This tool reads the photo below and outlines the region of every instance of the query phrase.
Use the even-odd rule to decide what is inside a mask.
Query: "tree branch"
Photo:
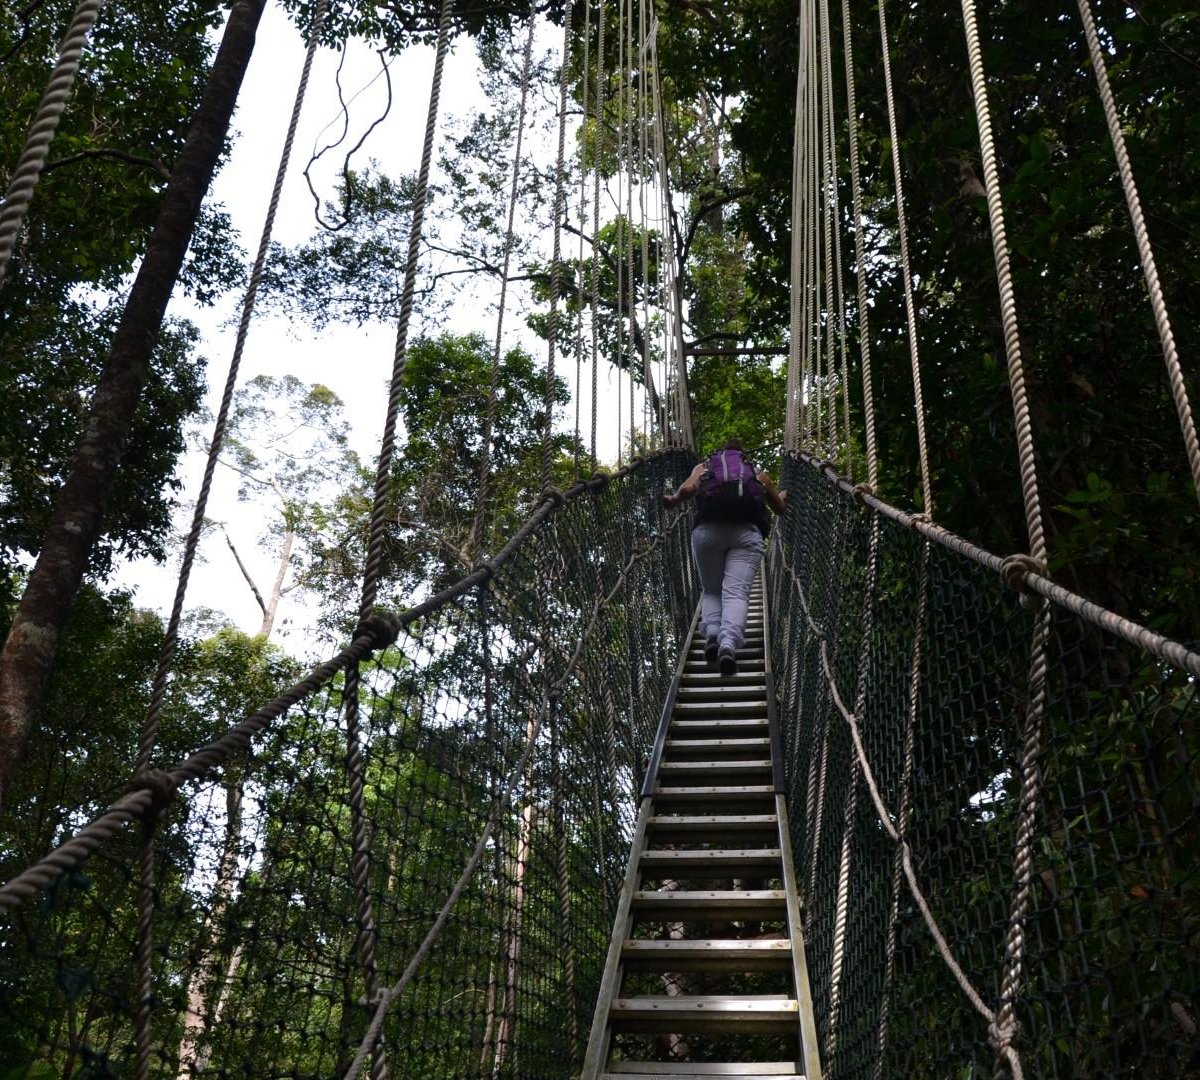
[[[164,180],[170,180],[170,172],[159,158],[152,159],[131,154],[114,148],[94,148],[80,151],[74,154],[47,163],[44,168],[46,172],[75,163],[82,160],[91,158],[108,159],[147,168],[153,171]]]
[[[262,614],[266,615],[267,608],[262,596],[249,573],[229,535],[223,523],[217,523],[242,575],[253,594]]]

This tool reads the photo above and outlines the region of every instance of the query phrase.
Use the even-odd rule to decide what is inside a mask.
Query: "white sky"
[[[255,316],[245,350],[239,383],[261,374],[294,375],[306,383],[324,382],[344,401],[354,449],[373,466],[382,429],[395,336],[394,326],[336,327],[318,334],[306,326],[263,313]],[[304,44],[296,28],[276,5],[268,5],[234,120],[235,134],[231,159],[217,177],[209,199],[225,204],[248,252],[256,248],[304,54]],[[415,172],[419,164],[433,63],[433,48],[416,46],[394,60],[392,68],[394,104],[386,120],[375,129],[353,162],[360,167],[373,158],[392,177]],[[314,233],[313,202],[301,173],[315,147],[329,140],[327,125],[341,126],[334,81],[339,54],[324,49],[317,54],[273,236],[287,246],[303,242]],[[187,607],[213,607],[246,631],[257,631],[262,616],[221,537],[211,533],[203,543],[189,589]],[[276,563],[272,551],[257,544],[267,514],[251,505],[237,502],[235,477],[226,469],[218,469],[207,516],[224,522],[262,592],[268,591]],[[177,299],[170,310],[195,322],[203,332],[202,354],[208,358],[209,407],[216,412],[232,352],[241,296],[239,291],[208,311]],[[173,597],[180,552],[172,551],[163,567],[144,559],[122,566],[113,583],[134,589],[139,605],[166,612]],[[443,85],[441,116],[467,116],[482,104],[473,45],[464,39],[448,58]],[[273,637],[302,654],[314,648],[309,632],[316,614],[294,595],[282,601]],[[452,313],[447,328],[462,332],[476,329],[491,340],[495,331],[495,298],[462,301]],[[601,397],[598,455],[605,461],[616,457],[615,376],[602,368],[600,379],[612,388]],[[341,76],[348,99],[380,71],[377,56],[367,45],[353,47]],[[350,145],[383,110],[386,85],[379,79],[352,103]],[[177,529],[187,530],[203,464],[200,454],[187,453],[178,468],[187,502],[177,518]],[[521,343],[536,357],[545,357],[545,346],[525,328],[510,291],[510,307],[505,319],[505,346]],[[343,152],[334,150],[319,162],[318,189],[330,197]],[[536,40],[542,49],[560,48],[560,31],[542,32]],[[421,335],[420,311],[416,311],[409,340]],[[577,240],[563,236],[566,254]]]

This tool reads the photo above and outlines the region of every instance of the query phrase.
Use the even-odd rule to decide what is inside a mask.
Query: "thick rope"
[[[551,486],[552,464],[555,365],[558,336],[558,310],[562,289],[561,243],[562,223],[566,213],[565,181],[565,149],[572,10],[572,0],[566,0],[563,19],[563,38],[559,85],[559,108],[557,154],[556,158],[553,235],[551,265],[551,290],[548,335],[546,383],[543,401],[544,421],[541,473],[541,488],[544,492]]]
[[[384,542],[389,518],[388,503],[391,473],[407,358],[407,343],[428,192],[429,177],[454,0],[442,0],[425,132],[410,225],[408,253],[397,328],[387,411],[377,464],[359,617],[365,619],[374,606],[383,569]],[[359,671],[356,665],[346,673],[344,700],[347,745],[346,768],[351,816],[351,875],[355,884],[359,958],[363,969],[367,1001],[374,1001],[378,993],[377,961],[375,952],[376,930],[369,884],[370,872],[369,834],[363,809],[365,782],[359,718]],[[372,1080],[381,1080],[387,1074],[386,1056],[381,1052],[373,1055]]]
[[[1038,489],[1036,459],[1024,373],[1007,241],[983,62],[976,17],[975,0],[962,0],[962,6],[976,115],[979,128],[981,155],[1000,298],[1001,314],[1016,427],[1020,475],[1031,556],[1040,562],[1046,562],[1046,549]]]
[[[1017,1028],[1015,1008],[1024,966],[1024,923],[1032,888],[1033,839],[1040,793],[1040,733],[1046,698],[1047,647],[1050,629],[1050,610],[1043,604],[1034,632],[1030,650],[1024,741],[1020,770],[1021,780],[1014,858],[1014,882],[999,1009],[989,1035],[997,1056],[997,1077],[1007,1068],[1016,1080],[1021,1076],[1021,1064],[1013,1043]],[[1001,302],[1001,312],[1017,437],[1020,474],[1031,556],[1037,563],[1046,564],[1046,546],[1038,489],[1036,459],[1026,390],[991,121],[974,0],[961,0],[976,114],[980,135],[981,157]]]
[[[1140,259],[1167,369],[1169,385],[1176,405],[1196,494],[1200,499],[1200,446],[1174,338],[1129,156],[1108,76],[1107,66],[1098,36],[1090,0],[1077,0],[1090,55],[1130,215]]]
[[[536,20],[531,9],[523,54],[520,101],[518,112],[511,183],[508,203],[495,336],[482,436],[481,465],[476,498],[476,510],[472,530],[473,545],[477,552],[483,540],[490,489],[491,455],[499,386],[499,375],[502,353],[503,333],[512,250],[515,243],[515,214],[519,199],[524,131],[532,69],[532,45]]]
[[[871,368],[869,310],[867,301],[864,220],[859,161],[859,124],[855,88],[854,67],[849,0],[842,0],[842,15],[847,94],[848,128],[848,141],[854,220],[857,313],[861,372],[864,398],[864,424],[867,482],[874,490],[878,484],[878,462]]]
[[[818,116],[820,155],[818,160],[820,176],[820,205],[823,228],[822,243],[824,290],[824,315],[825,386],[829,413],[828,417],[829,437],[825,456],[832,459],[838,454],[840,438],[838,431],[837,398],[834,389],[837,316],[834,300],[833,198],[836,188],[833,165],[831,98],[828,52],[829,29],[827,0],[822,0],[818,14],[820,19],[818,36],[821,48]],[[847,430],[846,446],[849,441]]]
[[[658,458],[674,451],[668,449],[635,461],[613,475],[579,481],[562,493],[547,493],[518,530],[489,561],[455,583],[397,614],[375,611],[359,623],[353,642],[258,711],[227,730],[218,739],[168,771],[149,770],[135,781],[134,789],[69,839],[0,887],[0,910],[11,910],[44,890],[47,885],[77,867],[128,823],[142,820],[170,801],[179,785],[202,778],[249,746],[255,736],[269,729],[274,720],[330,682],[338,674],[377,650],[393,643],[404,628],[446,607],[487,581],[512,560],[528,540],[559,507],[636,472]]]
[[[217,739],[168,771],[148,770],[136,779],[131,791],[69,839],[0,888],[0,910],[11,910],[42,892],[51,882],[75,869],[128,823],[146,820],[161,810],[173,797],[182,784],[202,778],[250,745],[251,741],[291,707],[328,684],[340,672],[394,639],[402,625],[419,617],[412,608],[401,617],[377,613],[361,626],[353,642],[254,714],[230,728]]]
[[[328,0],[320,0],[314,10],[307,48],[257,250],[243,302],[234,348],[208,452],[205,469],[179,571],[174,599],[159,657],[134,774],[148,768],[165,697],[166,685],[171,669],[184,603],[196,552],[203,529],[208,500],[219,455],[222,447],[239,371],[271,240],[278,207],[322,25],[328,8]]]
[[[204,524],[209,494],[224,437],[242,358],[271,239],[273,228],[321,29],[328,5],[327,0],[319,0],[313,15],[308,44],[256,254],[242,306],[234,350],[210,444],[201,485],[185,545],[172,606],[159,655],[134,772],[135,778],[149,769],[164,705],[167,682],[171,671],[190,575]],[[152,967],[153,951],[152,925],[155,906],[155,861],[153,821],[144,830],[139,856],[141,878],[138,896],[138,943],[135,952],[139,989],[135,1018],[136,1078],[148,1080],[151,1066],[151,1020],[153,997]]]
[[[580,148],[578,231],[578,264],[576,270],[576,330],[575,339],[576,361],[575,400],[575,473],[578,477],[582,470],[579,448],[581,426],[582,364],[584,350],[583,325],[584,293],[584,242],[587,204],[586,197],[587,120],[589,105],[590,84],[587,74],[590,69],[591,0],[584,0],[583,60],[581,81],[582,89],[582,121],[580,127]],[[593,447],[591,471],[595,470],[595,456]]]
[[[835,136],[835,109],[832,81],[832,31],[829,10],[829,0],[821,0],[821,16],[825,31],[822,36],[823,58],[823,93],[825,98],[826,134],[831,156],[829,175],[831,209],[833,221],[833,261],[835,273],[837,345],[840,362],[840,385],[843,414],[844,452],[844,471],[853,478],[853,441],[851,433],[849,378],[843,255],[841,245],[841,208],[838,185],[837,160],[837,144]]]
[[[899,145],[885,2],[879,0],[878,9],[884,77],[897,215],[899,245],[903,279],[908,341],[911,361],[923,502],[922,510],[927,514],[933,515],[933,503],[921,382],[921,378],[911,266],[909,256],[902,173],[898,149]]]
[[[97,20],[106,0],[83,0],[76,9],[62,42],[58,59],[37,109],[24,146],[9,183],[0,212],[0,288],[5,281],[9,264],[24,220],[78,72],[87,36]]]
[[[598,337],[599,275],[599,243],[601,178],[600,174],[603,143],[606,82],[605,63],[605,37],[606,23],[605,0],[599,0],[597,11],[597,33],[596,92],[594,106],[593,146],[592,153],[593,184],[592,227],[592,260],[590,268],[589,291],[591,338],[591,426],[590,433],[591,467],[593,472],[598,468],[597,443],[598,411],[598,372],[599,360]]]

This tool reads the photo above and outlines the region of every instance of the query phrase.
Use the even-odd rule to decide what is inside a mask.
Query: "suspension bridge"
[[[567,487],[552,486],[550,401],[540,500],[520,530],[455,584],[400,611],[385,609],[390,480],[442,72],[454,5],[444,0],[357,628],[347,646],[252,716],[229,719],[212,743],[168,761],[158,728],[186,584],[325,5],[314,8],[308,54],[245,306],[235,354],[129,793],[0,888],[6,944],[0,1002],[41,1003],[34,1059],[0,1064],[10,1076],[567,1077],[1067,1077],[1200,1075],[1196,752],[1198,653],[1057,583],[1051,575],[975,0],[961,4],[1014,418],[1013,482],[1023,495],[1028,547],[997,555],[940,526],[925,431],[919,341],[899,162],[893,165],[921,499],[919,512],[882,498],[871,367],[868,284],[853,68],[847,60],[845,113],[834,103],[833,30],[827,0],[800,0],[794,150],[791,318],[780,483],[790,499],[771,534],[738,675],[723,679],[704,662],[686,514],[661,502],[697,461],[678,283],[662,258],[658,355],[622,288],[619,312],[642,354],[647,452],[596,472],[594,394],[590,460]],[[623,64],[621,158],[657,172],[621,187],[631,220],[634,187],[671,243],[666,135],[655,80],[657,22],[647,4],[584,3],[584,41],[603,57],[611,15]],[[1180,460],[1200,488],[1200,453],[1179,360],[1089,0],[1078,5],[1181,430]],[[81,3],[0,213],[0,272],[6,269],[99,3]],[[568,60],[581,22],[565,10],[553,265],[560,266]],[[886,4],[880,3],[881,72],[893,105]],[[595,294],[596,281],[566,282],[555,271],[552,314],[570,288]],[[551,315],[547,388],[565,322]],[[843,4],[838,50],[851,56],[849,3]],[[851,415],[850,365],[862,383],[862,415]],[[583,109],[603,114],[605,86],[599,79]],[[626,273],[650,253],[627,245]],[[843,251],[840,222],[850,220],[854,249]],[[518,122],[525,117],[532,25]],[[853,205],[837,205],[844,168]],[[486,453],[478,512],[488,503]],[[845,162],[833,131],[845,119]]]

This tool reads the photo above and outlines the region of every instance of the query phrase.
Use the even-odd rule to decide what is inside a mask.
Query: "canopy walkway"
[[[554,410],[547,394],[541,494],[522,527],[456,583],[399,611],[378,606],[388,540],[388,495],[438,94],[453,2],[443,0],[427,134],[357,624],[350,644],[249,718],[221,717],[208,746],[159,745],[158,710],[204,505],[201,499],[131,786],[112,806],[28,860],[0,890],[0,1006],[36,1007],[35,1059],[0,1063],[0,1076],[456,1078],[751,1078],[1184,1077],[1200,1075],[1199,654],[1064,587],[1051,577],[974,3],[963,2],[1029,549],[1000,557],[936,523],[900,165],[895,164],[898,264],[902,264],[921,510],[882,499],[874,411],[865,249],[852,63],[847,62],[847,139],[858,305],[847,313],[832,113],[829,4],[801,0],[794,168],[792,295],[781,486],[790,496],[770,540],[740,675],[721,680],[704,666],[695,636],[698,589],[688,552],[689,515],[662,505],[696,462],[679,293],[663,270],[661,354],[640,343],[652,450],[597,472],[594,390],[591,458],[563,491],[550,484]],[[1080,3],[1189,463],[1200,488],[1200,450],[1088,3]],[[0,218],[2,276],[97,3],[83,3]],[[625,80],[655,102],[655,25],[621,5]],[[657,195],[669,204],[663,124],[643,124],[640,160],[658,168]],[[854,318],[863,388],[861,426],[851,422],[846,330]],[[271,231],[268,221],[246,300],[231,387]],[[487,513],[493,387],[477,513]],[[886,100],[894,104],[884,3],[879,4]],[[564,215],[561,125],[554,244]],[[553,382],[557,326],[552,306],[547,386]],[[597,78],[593,113],[602,131],[605,80]],[[310,60],[327,4],[314,6]],[[619,307],[633,342],[637,312]]]

